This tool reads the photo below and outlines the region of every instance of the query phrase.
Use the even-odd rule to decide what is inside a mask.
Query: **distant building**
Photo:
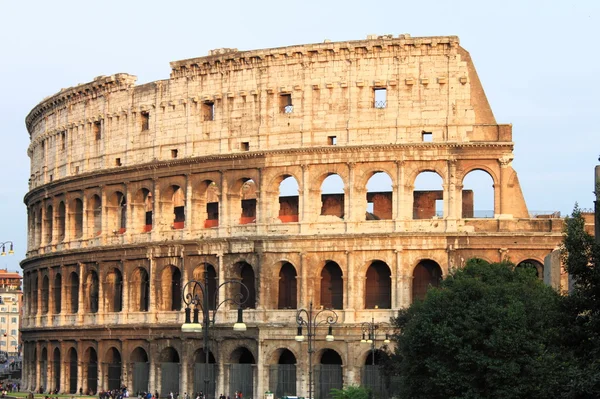
[[[0,352],[6,352],[10,355],[15,355],[19,353],[21,309],[22,295],[21,284],[22,278],[20,274],[16,272],[11,272],[5,269],[0,269],[0,328],[1,332],[0,339]]]

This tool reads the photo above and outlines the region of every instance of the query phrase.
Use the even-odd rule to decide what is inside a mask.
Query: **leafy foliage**
[[[413,398],[535,398],[562,397],[571,374],[561,357],[560,338],[565,319],[559,295],[540,281],[533,270],[517,268],[507,262],[490,264],[479,259],[468,262],[465,268],[448,277],[438,288],[431,288],[425,299],[400,312],[394,323],[398,329],[396,350],[387,370],[401,377],[400,397]]]
[[[369,389],[361,386],[347,386],[342,389],[331,389],[331,396],[335,399],[369,399]]]

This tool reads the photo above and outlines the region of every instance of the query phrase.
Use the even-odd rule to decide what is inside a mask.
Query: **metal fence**
[[[253,394],[253,364],[229,364],[229,392],[232,396],[234,392],[242,392],[244,399],[251,399]]]
[[[206,368],[207,365],[203,363],[194,363],[194,392],[200,392],[202,391],[207,399],[213,399],[214,397],[216,388],[217,372],[216,364],[208,364],[208,368]],[[207,378],[209,382],[208,391],[205,392],[205,386],[204,382]]]
[[[325,365],[321,364],[314,367],[314,382],[315,386],[314,393],[315,399],[327,399],[332,398],[330,391],[333,389],[343,389],[343,382],[342,365]]]
[[[179,363],[162,362],[160,366],[161,372],[161,388],[160,397],[167,397],[171,392],[175,395],[179,390]]]
[[[275,398],[281,398],[287,396],[296,396],[296,365],[292,364],[277,364],[275,365],[270,365],[269,382],[269,390],[275,394]]]
[[[133,393],[138,394],[136,393],[143,392],[148,392],[149,388],[149,364],[144,362],[137,362],[133,364]]]
[[[121,389],[121,363],[108,363],[108,379],[107,384],[109,390],[117,389]]]

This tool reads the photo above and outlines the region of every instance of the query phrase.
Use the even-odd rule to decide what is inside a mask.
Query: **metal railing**
[[[288,114],[293,112],[293,105],[289,104],[291,105],[287,105],[283,107],[283,113]]]
[[[375,101],[374,104],[374,108],[379,109],[383,109],[387,107],[387,101]]]

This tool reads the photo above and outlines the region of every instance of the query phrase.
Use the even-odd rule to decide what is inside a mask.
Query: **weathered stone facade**
[[[290,395],[307,396],[308,383],[306,343],[294,342],[296,309],[314,305],[335,308],[340,318],[334,329],[335,343],[324,342],[325,330],[316,339],[315,364],[341,365],[343,384],[360,384],[365,364],[370,364],[370,349],[360,344],[362,321],[385,321],[470,257],[533,263],[542,275],[543,259],[561,240],[562,219],[530,218],[513,166],[512,126],[497,124],[468,53],[460,47],[457,37],[372,37],[366,40],[249,51],[222,48],[205,57],[173,62],[170,79],[135,86],[135,76],[120,73],[61,91],[37,105],[25,119],[30,133],[31,180],[25,200],[29,215],[28,257],[23,261],[26,312],[23,323],[25,389],[95,390],[123,383],[136,389],[196,391],[195,364],[203,362],[202,337],[182,335],[181,286],[207,269],[213,281],[240,277],[252,290],[244,315],[249,330],[242,334],[231,330],[237,312],[229,308],[219,310],[210,353],[217,365],[216,393],[234,393],[239,375],[250,373],[250,381],[240,382],[246,397],[258,397],[267,390],[277,390],[277,364],[297,364]],[[473,218],[473,192],[463,189],[463,178],[476,169],[488,173],[494,184],[494,216],[487,219]],[[415,178],[424,171],[438,174],[443,182],[438,191],[414,191]],[[367,191],[368,180],[380,172],[388,175],[392,189],[376,192]],[[322,183],[334,174],[343,182],[343,190],[327,194]],[[280,185],[296,181],[298,192],[280,196]],[[443,201],[443,214],[436,214],[435,201]]]

